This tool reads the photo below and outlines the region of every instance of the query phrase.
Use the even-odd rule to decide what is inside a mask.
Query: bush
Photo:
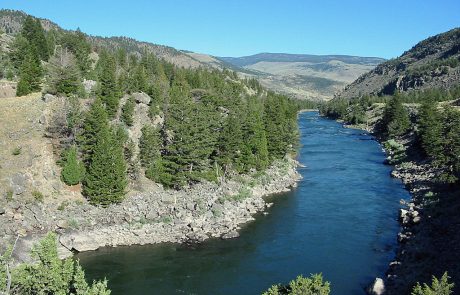
[[[107,289],[107,281],[94,281],[92,285],[88,285],[86,281],[84,272],[78,261],[71,258],[60,260],[58,256],[56,241],[56,234],[50,233],[32,248],[31,256],[35,262],[32,264],[23,264],[13,270],[11,276],[11,290],[20,290],[20,292],[11,294],[55,294],[96,295],[110,295],[110,290]],[[0,293],[8,293],[6,289],[6,267],[11,261],[11,251],[0,257]]]
[[[314,274],[307,278],[306,278],[301,275],[296,278],[296,279],[291,281],[288,286],[278,285],[274,285],[267,290],[263,295],[282,295],[286,294],[299,295],[326,295],[330,294],[330,283],[326,281],[325,283],[321,274]]]
[[[21,154],[22,150],[22,149],[21,147],[17,147],[13,149],[12,154],[13,155],[15,155],[16,156]]]
[[[84,173],[84,167],[82,163],[77,159],[77,152],[76,147],[72,147],[66,154],[63,168],[61,172],[61,177],[64,182],[68,185],[74,185],[78,184],[82,180]]]
[[[453,290],[454,284],[448,282],[449,277],[447,273],[446,271],[441,278],[439,281],[436,277],[432,276],[432,282],[431,286],[430,286],[425,283],[424,282],[423,286],[419,283],[413,288],[412,295],[448,295],[453,294]]]
[[[35,191],[32,192],[32,196],[36,199],[35,200],[39,202],[43,202],[44,199],[44,195],[40,192],[35,190]]]

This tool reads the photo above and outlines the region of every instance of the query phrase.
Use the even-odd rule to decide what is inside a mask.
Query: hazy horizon
[[[313,4],[309,1],[288,0],[281,3],[274,1],[234,1],[230,3],[216,3],[208,1],[185,1],[181,0],[168,2],[148,1],[139,1],[135,3],[120,1],[82,1],[67,3],[62,2],[52,3],[42,0],[25,3],[12,0],[3,0],[0,8],[20,10],[35,16],[49,19],[65,29],[75,30],[79,27],[85,33],[104,37],[117,36],[124,36],[147,42],[169,46],[179,49],[225,57],[240,57],[263,53],[278,53],[324,55],[348,55],[355,56],[389,58],[397,57],[423,39],[450,30],[460,25],[460,2],[451,0],[439,2],[401,1],[394,0],[381,3],[370,3],[366,1],[327,1]]]

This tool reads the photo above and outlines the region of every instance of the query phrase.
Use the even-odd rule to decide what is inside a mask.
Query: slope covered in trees
[[[150,179],[167,187],[177,189],[204,180],[215,181],[237,174],[264,170],[274,161],[282,158],[295,150],[297,138],[297,113],[303,104],[263,89],[255,79],[240,80],[234,72],[227,70],[220,71],[201,68],[181,68],[159,58],[148,49],[140,53],[114,46],[96,46],[81,31],[70,32],[54,29],[46,31],[39,20],[27,16],[15,37],[12,49],[7,56],[13,73],[19,79],[18,96],[38,91],[66,97],[68,108],[65,114],[64,126],[59,126],[61,143],[57,152],[61,154],[62,180],[69,185],[82,184],[82,193],[94,204],[107,205],[120,202],[127,191],[129,182],[140,172]],[[140,122],[134,118],[141,102],[133,98],[134,93],[143,93],[149,97],[143,104],[148,104],[149,117]],[[142,128],[137,148],[129,134],[135,122]],[[95,85],[85,90],[83,79],[93,79]]]

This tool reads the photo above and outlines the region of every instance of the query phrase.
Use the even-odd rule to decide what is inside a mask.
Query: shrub
[[[454,284],[448,282],[449,277],[446,271],[441,278],[440,280],[433,276],[432,278],[432,282],[431,286],[430,286],[425,283],[424,282],[423,286],[419,283],[413,288],[412,295],[448,295],[453,294],[453,290]]]
[[[274,285],[267,290],[263,295],[281,295],[285,294],[300,295],[326,295],[330,294],[330,283],[326,281],[325,283],[321,274],[314,274],[307,278],[306,278],[301,275],[296,278],[296,279],[291,281],[288,286],[278,285]]]
[[[34,261],[34,264],[23,264],[13,270],[11,274],[11,290],[20,290],[20,294],[70,294],[81,295],[85,294],[98,295],[110,295],[110,290],[107,289],[107,281],[94,281],[91,286],[86,282],[84,272],[78,261],[71,258],[60,260],[58,256],[56,241],[56,234],[50,233],[37,244],[32,249],[31,255]],[[6,253],[6,255],[0,256],[0,293],[7,292],[6,287],[6,266],[10,261],[10,253]]]
[[[13,149],[12,154],[13,155],[15,155],[16,156],[21,154],[22,150],[22,149],[21,147],[17,147]]]
[[[35,190],[35,191],[32,192],[32,196],[36,199],[35,200],[39,202],[43,202],[44,199],[44,195],[40,192]]]

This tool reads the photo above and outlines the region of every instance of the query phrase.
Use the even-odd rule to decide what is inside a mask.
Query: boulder
[[[45,103],[49,103],[55,100],[57,98],[54,95],[50,94],[46,93],[48,94],[45,94],[42,98],[42,99]]]
[[[380,295],[384,294],[385,290],[385,288],[384,281],[380,278],[376,278],[372,284],[368,287],[367,292],[368,294],[373,295]]]
[[[97,83],[96,81],[92,80],[88,80],[84,79],[83,81],[83,85],[85,90],[85,92],[89,93],[93,90]]]
[[[147,94],[140,92],[142,93],[133,93],[132,95],[137,104],[142,104],[140,103],[147,105],[150,103],[151,99]]]
[[[231,231],[221,236],[223,237],[220,238],[225,239],[230,239],[237,238],[241,235],[235,230],[233,231]]]

